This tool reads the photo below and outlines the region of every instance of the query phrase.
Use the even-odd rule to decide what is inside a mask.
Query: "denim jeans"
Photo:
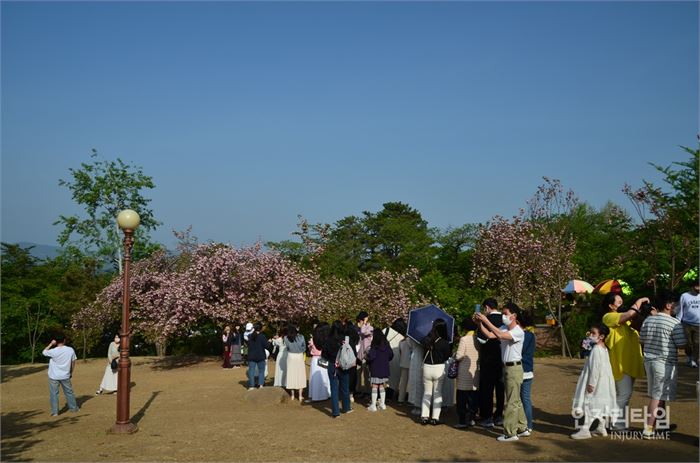
[[[49,378],[50,404],[51,410],[51,414],[58,414],[59,398],[59,383],[62,388],[70,411],[79,411],[73,391],[71,381],[70,379],[60,380],[56,380]]]
[[[327,369],[330,382],[332,415],[337,417],[340,413],[339,406],[339,399],[342,399],[343,407],[343,412],[350,411],[349,386],[350,375],[349,370],[343,370],[336,368],[333,361],[330,361]]]
[[[533,378],[528,379],[524,379],[520,391],[521,399],[524,409],[527,421],[527,425],[528,429],[533,429],[533,417],[532,408],[531,391]]]
[[[252,361],[248,360],[248,383],[249,387],[255,387],[256,368],[257,370],[258,384],[263,387],[265,379],[265,372],[266,360],[256,361]]]

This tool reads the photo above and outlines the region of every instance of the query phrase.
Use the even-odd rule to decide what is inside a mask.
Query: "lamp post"
[[[129,326],[130,310],[130,294],[129,277],[131,256],[134,240],[134,233],[140,222],[140,217],[135,211],[127,209],[120,212],[117,217],[117,223],[124,233],[124,258],[123,281],[122,322],[121,330],[120,355],[118,367],[117,414],[116,422],[109,431],[120,434],[137,432],[138,427],[130,421],[130,371],[131,363],[129,357],[130,330]]]

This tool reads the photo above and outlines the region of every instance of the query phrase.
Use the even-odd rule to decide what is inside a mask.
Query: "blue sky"
[[[544,175],[560,179],[596,208],[610,200],[629,206],[620,191],[624,183],[659,178],[647,162],[666,164],[687,158],[677,145],[695,146],[698,129],[698,6],[697,2],[387,3],[165,3],[2,3],[2,240],[54,244],[59,229],[51,225],[58,215],[79,211],[57,181],[88,158],[93,146],[106,158],[119,157],[142,166],[158,185],[150,194],[156,217],[164,223],[153,238],[170,246],[173,228],[180,230],[192,224],[198,238],[241,244],[289,238],[301,213],[313,222],[333,222],[347,215],[379,210],[385,201],[404,201],[421,211],[432,227],[487,221],[494,214],[513,215],[532,194]]]

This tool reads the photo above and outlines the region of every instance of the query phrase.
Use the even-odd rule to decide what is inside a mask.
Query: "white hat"
[[[245,331],[252,332],[254,328],[252,323],[248,322],[245,327]]]

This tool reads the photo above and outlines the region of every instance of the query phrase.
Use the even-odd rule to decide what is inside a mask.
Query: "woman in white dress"
[[[306,343],[303,335],[297,332],[296,326],[290,324],[287,329],[287,334],[283,339],[286,349],[287,360],[286,361],[287,368],[286,373],[286,389],[291,390],[292,401],[296,398],[294,391],[298,391],[298,399],[301,403],[303,390],[306,386],[306,368],[304,360],[304,355],[306,348]]]
[[[308,344],[309,350],[312,357],[311,359],[309,383],[309,401],[322,401],[327,400],[330,396],[330,383],[327,369],[319,366],[318,363],[322,353],[322,347],[330,334],[330,326],[324,322],[315,327],[311,339]]]
[[[411,356],[408,380],[408,396],[409,403],[413,405],[412,414],[416,415],[420,415],[423,396],[423,374],[422,370],[425,351],[422,345],[411,338],[409,340],[411,347]]]
[[[116,359],[117,361],[120,355],[119,351],[120,339],[119,335],[115,334],[114,340],[110,344],[108,349],[107,360],[108,360],[102,380],[99,388],[95,393],[99,395],[105,392],[111,393],[117,391],[118,369],[112,369],[112,361]]]
[[[285,387],[286,383],[287,355],[286,347],[283,340],[286,335],[286,328],[282,328],[272,340],[273,349],[276,349],[274,382],[272,386],[279,387]]]

